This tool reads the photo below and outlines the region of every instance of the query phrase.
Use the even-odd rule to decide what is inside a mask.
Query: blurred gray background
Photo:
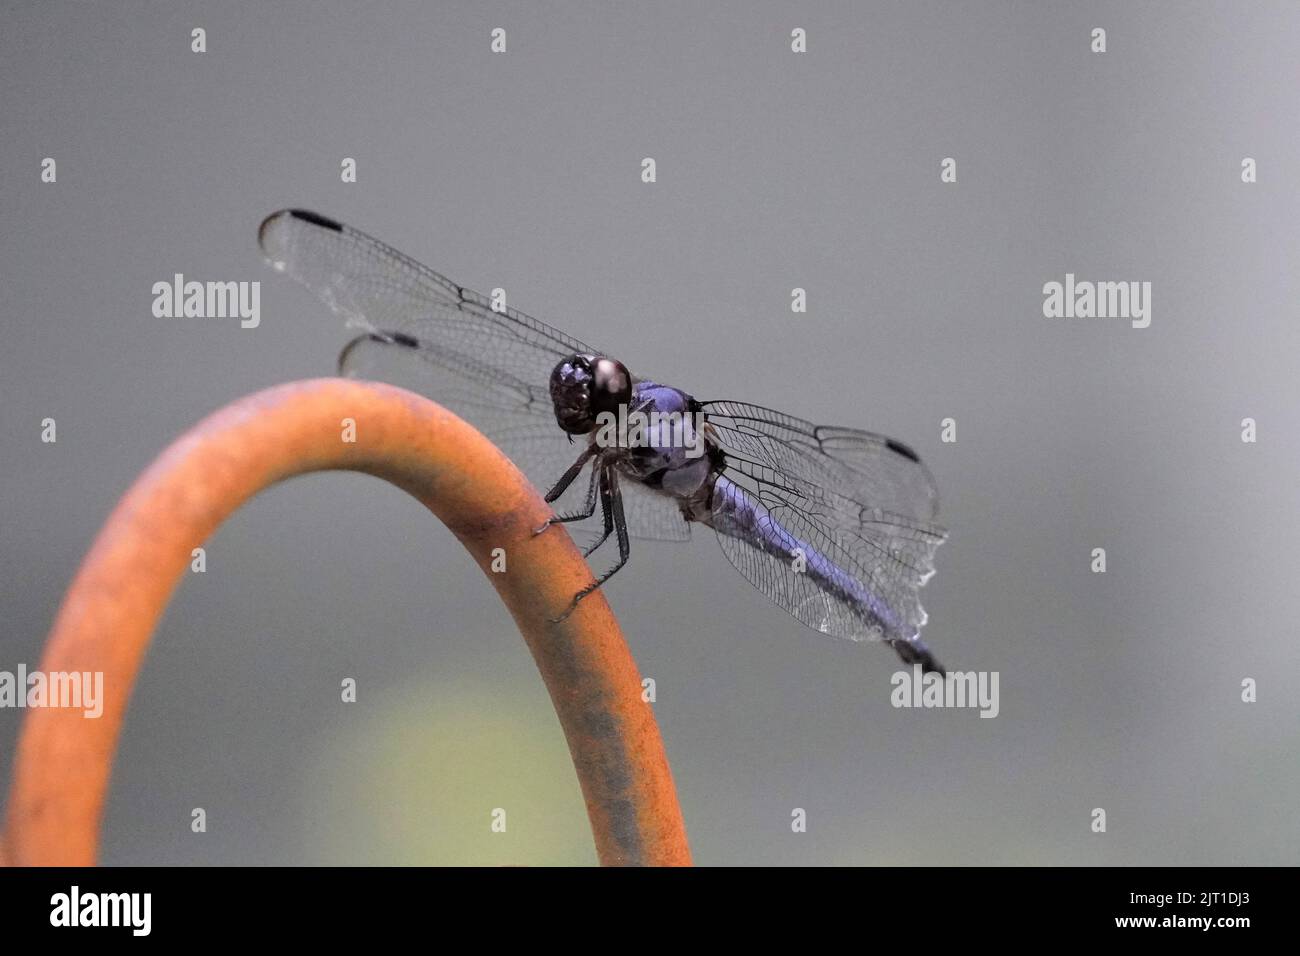
[[[915,445],[937,475],[950,536],[925,593],[928,641],[950,668],[1000,671],[1001,715],[891,708],[892,652],[818,636],[776,609],[731,569],[707,530],[688,545],[642,543],[607,591],[643,671],[658,682],[657,710],[697,861],[706,864],[995,863],[1295,864],[1300,859],[1297,532],[1300,160],[1300,8],[1293,3],[515,4],[508,3],[5,4],[0,40],[0,316],[0,669],[34,666],[63,591],[114,502],[162,447],[212,409],[271,384],[331,373],[347,332],[306,291],[263,267],[254,238],[260,219],[280,206],[306,206],[355,225],[476,289],[506,286],[512,303],[700,396],[750,399],[814,419],[881,430]],[[276,487],[239,512],[209,543],[208,573],[186,576],[155,639],[132,701],[106,812],[104,863],[591,863],[595,858],[575,777],[547,695],[503,606],[448,532],[406,495],[371,478],[330,473]],[[151,285],[178,272],[197,280],[262,280],[262,321],[153,318]],[[1042,317],[1042,285],[1065,277],[1153,282],[1153,323]],[[0,711],[0,771],[6,784],[21,711]],[[808,314],[790,313],[792,287],[808,289]],[[791,28],[808,30],[809,53],[790,53]],[[495,806],[510,812],[508,834],[488,831]],[[958,183],[939,183],[942,158],[958,159]],[[358,679],[359,703],[340,703],[339,682]],[[508,30],[508,54],[489,53],[489,32]],[[342,157],[357,158],[359,182],[340,183]],[[1092,548],[1107,548],[1109,573],[1090,573]],[[206,808],[208,833],[190,833],[190,808]],[[39,442],[44,417],[58,419],[58,444]],[[208,53],[190,52],[191,28],[207,29]],[[1241,443],[1242,418],[1258,420],[1259,443]],[[791,833],[791,808],[808,810],[808,833]],[[1107,809],[1108,833],[1090,832],[1091,808]],[[1259,703],[1240,702],[1244,677],[1259,681]],[[658,183],[639,181],[644,156],[658,160]],[[45,156],[58,160],[58,184],[39,181]],[[1108,30],[1108,53],[1089,51],[1095,26]],[[1258,160],[1259,183],[1240,180],[1244,156]],[[939,441],[945,417],[957,419],[957,443]]]

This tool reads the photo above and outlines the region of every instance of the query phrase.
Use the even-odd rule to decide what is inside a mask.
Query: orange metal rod
[[[62,605],[41,661],[42,671],[103,671],[105,699],[102,718],[88,719],[70,707],[29,710],[18,743],[0,860],[19,865],[88,865],[95,861],[98,831],[116,745],[133,684],[151,635],[192,554],[234,510],[262,489],[295,475],[340,468],[387,479],[420,500],[456,535],[487,575],[516,621],[541,672],[567,738],[602,864],[689,865],[687,839],[665,753],[650,706],[642,701],[639,672],[602,593],[591,594],[563,623],[552,623],[592,575],[566,532],[557,527],[533,536],[551,511],[521,473],[481,434],[443,408],[413,393],[378,383],[320,379],[282,385],[241,399],[206,419],[176,441],[145,471],[119,503],[85,559]],[[494,548],[505,548],[508,571],[493,574],[490,565]],[[344,441],[345,420],[355,421],[355,442]]]

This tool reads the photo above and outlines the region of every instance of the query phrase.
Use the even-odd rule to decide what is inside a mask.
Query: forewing
[[[938,512],[938,494],[933,478],[911,448],[895,439],[861,430],[835,426],[817,425],[784,413],[742,402],[719,401],[703,403],[704,413],[726,446],[742,457],[751,458],[793,478],[826,487],[873,508],[926,521],[934,520]]]
[[[259,230],[259,242],[269,264],[305,285],[346,322],[369,333],[402,333],[416,339],[430,361],[465,378],[491,402],[491,391],[515,392],[526,400],[543,398],[552,368],[565,356],[594,351],[580,341],[515,309],[494,310],[489,299],[456,283],[359,230],[304,210],[283,210],[265,219]]]

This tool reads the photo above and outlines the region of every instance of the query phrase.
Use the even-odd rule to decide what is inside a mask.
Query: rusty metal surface
[[[592,575],[565,531],[556,526],[536,537],[532,533],[551,513],[535,489],[487,439],[445,409],[413,393],[377,383],[322,378],[283,385],[241,399],[204,420],[165,450],[120,501],[88,553],[61,606],[39,666],[44,671],[103,671],[104,715],[89,721],[70,708],[29,710],[19,738],[0,861],[21,865],[86,865],[95,862],[100,818],[131,689],[155,627],[192,554],[228,516],[260,490],[297,474],[342,468],[386,479],[419,499],[457,536],[489,578],[519,626],[550,693],[573,757],[602,864],[686,865],[691,861],[685,831],[662,741],[649,704],[641,699],[640,674],[602,593],[592,594],[563,623],[551,623]],[[501,546],[508,553],[508,572],[490,572],[491,551]],[[342,441],[343,419],[356,421],[356,443]]]

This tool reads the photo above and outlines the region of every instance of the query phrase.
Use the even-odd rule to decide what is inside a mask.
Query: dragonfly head
[[[597,417],[603,413],[617,414],[619,408],[628,404],[632,396],[632,378],[626,367],[616,360],[605,356],[575,354],[561,361],[552,372],[549,386],[557,422],[560,428],[570,435],[585,434],[594,430],[598,424]]]

